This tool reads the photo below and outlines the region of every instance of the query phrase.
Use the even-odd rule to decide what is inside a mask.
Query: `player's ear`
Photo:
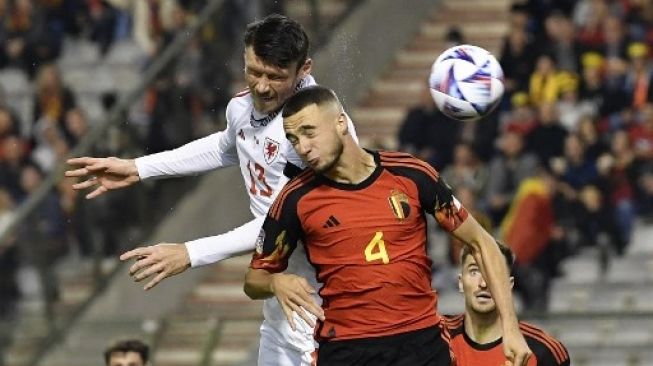
[[[514,276],[510,276],[509,279],[509,283],[511,291],[512,290],[514,286]]]
[[[462,275],[460,274],[458,274],[458,289],[460,293],[462,293],[464,292],[463,288],[462,279]]]
[[[348,116],[343,112],[341,112],[338,117],[337,125],[342,135],[347,135],[348,133]]]
[[[311,58],[307,58],[303,65],[299,68],[298,75],[301,79],[302,78],[306,76],[309,75],[312,69],[312,60]]]

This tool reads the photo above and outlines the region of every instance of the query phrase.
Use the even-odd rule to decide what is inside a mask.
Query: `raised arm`
[[[230,122],[235,119],[233,111],[236,107],[230,103],[227,108],[227,129],[196,140],[175,149],[145,156],[135,159],[124,159],[113,157],[100,158],[94,157],[79,157],[70,159],[66,162],[74,168],[65,172],[65,176],[86,179],[72,186],[75,190],[93,189],[85,198],[92,199],[109,191],[128,187],[144,179],[176,176],[193,175],[219,168],[238,164],[238,158],[235,146],[236,137]]]
[[[492,236],[482,228],[472,216],[468,216],[451,234],[472,248],[471,252],[479,266],[484,277],[487,281],[490,291],[495,302],[501,318],[503,333],[504,355],[516,366],[525,366],[531,355],[531,351],[519,329],[510,287],[508,270],[504,258],[499,249],[498,245]]]

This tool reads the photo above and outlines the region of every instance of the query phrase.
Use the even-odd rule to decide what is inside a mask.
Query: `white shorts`
[[[280,333],[264,321],[260,329],[260,342],[258,360],[258,366],[316,366],[317,351],[312,347],[301,350],[284,342]]]

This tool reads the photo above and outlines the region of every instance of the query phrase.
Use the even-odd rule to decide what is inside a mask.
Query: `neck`
[[[499,316],[497,311],[485,314],[481,314],[468,309],[465,314],[464,323],[464,330],[468,337],[478,344],[485,344],[493,342],[502,337],[502,331]]]
[[[324,173],[324,176],[338,183],[351,184],[356,184],[360,183],[369,177],[373,173],[376,168],[376,163],[373,155],[367,152],[354,142],[351,136],[347,136],[344,141],[342,154],[334,166],[328,171]]]

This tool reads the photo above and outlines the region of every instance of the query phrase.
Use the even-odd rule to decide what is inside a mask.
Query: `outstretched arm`
[[[139,282],[151,277],[151,279],[143,288],[148,291],[166,278],[179,274],[190,268],[215,263],[222,260],[253,251],[257,237],[264,220],[264,215],[226,233],[214,236],[202,238],[184,243],[160,243],[156,245],[136,248],[122,254],[119,258],[124,261],[132,259],[137,259],[129,271],[134,280]]]
[[[94,189],[85,197],[91,199],[109,191],[128,187],[144,179],[157,177],[189,175],[196,174],[227,166],[237,164],[238,160],[235,151],[230,142],[229,132],[225,130],[194,141],[176,149],[150,155],[135,159],[122,159],[114,157],[101,158],[91,157],[81,157],[68,159],[67,163],[75,168],[65,172],[66,177],[84,178],[85,180],[72,186],[75,190]]]

